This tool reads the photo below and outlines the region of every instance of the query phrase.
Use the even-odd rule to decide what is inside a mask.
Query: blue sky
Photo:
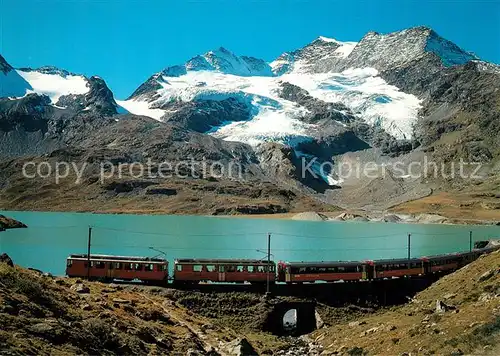
[[[370,30],[384,33],[419,25],[426,25],[433,28],[441,35],[486,60],[500,63],[500,0],[481,1],[381,0],[354,0],[264,1],[226,0],[222,1],[116,0],[0,0],[0,52],[14,67],[52,65],[78,73],[103,76],[118,98],[124,98],[152,74],[170,65],[182,63],[193,56],[222,45],[239,55],[250,55],[270,61],[283,52],[301,47],[321,35],[347,41],[357,41]]]

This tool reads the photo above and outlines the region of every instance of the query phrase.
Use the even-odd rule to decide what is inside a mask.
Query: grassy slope
[[[498,355],[500,338],[500,250],[490,255],[486,256],[450,275],[444,277],[427,289],[419,293],[412,302],[404,306],[394,308],[384,313],[358,320],[356,325],[345,323],[314,332],[314,337],[324,345],[327,350],[370,354],[399,355],[406,353],[417,354],[442,354],[447,355],[465,353]],[[435,313],[437,299],[458,309],[440,313]],[[493,273],[491,277],[481,281],[481,276],[489,270]]]

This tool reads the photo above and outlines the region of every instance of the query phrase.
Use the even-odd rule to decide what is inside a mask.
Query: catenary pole
[[[87,279],[90,279],[90,263],[91,245],[92,232],[92,228],[93,227],[89,226],[88,231],[88,240],[87,259]]]
[[[267,258],[267,279],[266,294],[269,294],[270,292],[270,269],[271,263],[270,265],[271,249],[271,233],[268,233],[268,239]]]

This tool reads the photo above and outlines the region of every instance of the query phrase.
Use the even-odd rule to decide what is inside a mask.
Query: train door
[[[375,268],[373,262],[367,262],[362,265],[362,279],[365,280],[370,280],[375,278]]]
[[[115,263],[111,262],[109,262],[107,263],[106,274],[106,278],[108,279],[112,279],[113,277],[113,272]]]
[[[218,281],[221,282],[225,282],[225,266],[223,265],[219,265],[218,268]]]

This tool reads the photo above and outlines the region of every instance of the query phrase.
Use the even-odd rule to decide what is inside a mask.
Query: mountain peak
[[[225,47],[221,47],[207,52],[202,55],[198,55],[190,59],[183,65],[179,65],[171,66],[166,68],[158,74],[168,77],[178,77],[186,74],[190,71],[212,71],[242,76],[273,76],[271,68],[264,60],[253,57],[236,55]]]
[[[346,69],[350,67],[372,67],[381,71],[405,65],[413,61],[430,54],[437,56],[444,67],[464,64],[473,59],[477,59],[475,56],[463,50],[453,43],[441,37],[433,30],[429,27],[425,26],[419,26],[386,34],[382,34],[375,32],[368,32],[362,39],[350,55],[347,62],[342,65],[340,69]]]
[[[320,36],[314,41],[320,41],[328,43],[335,43],[340,44],[343,43],[335,39],[327,37],[321,36]]]
[[[57,75],[62,77],[65,78],[69,76],[83,76],[78,74],[72,73],[68,71],[54,66],[48,65],[36,68],[25,67],[27,68],[19,68],[20,71],[27,72],[37,72],[42,74]]]
[[[279,75],[293,71],[316,71],[312,68],[322,67],[325,62],[337,62],[347,57],[358,43],[354,42],[342,42],[335,39],[322,36],[320,36],[300,49],[290,52],[285,52],[274,61],[271,64],[274,73]]]

